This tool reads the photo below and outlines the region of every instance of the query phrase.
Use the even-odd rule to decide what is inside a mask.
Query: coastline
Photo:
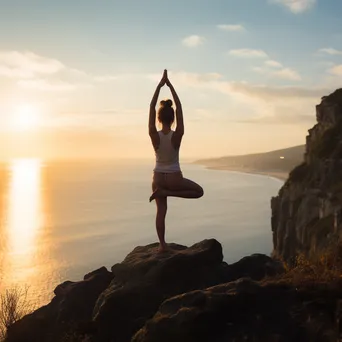
[[[217,165],[212,166],[214,165],[208,166],[210,165],[200,164],[206,167],[208,169],[214,170],[229,171],[237,172],[242,173],[253,174],[271,177],[282,181],[286,181],[288,177],[288,173],[286,172],[277,171],[257,170],[248,168],[236,167],[223,166]]]

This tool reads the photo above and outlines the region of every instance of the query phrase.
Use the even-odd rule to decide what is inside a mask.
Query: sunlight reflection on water
[[[13,160],[9,166],[9,179],[4,211],[4,224],[2,233],[5,253],[4,254],[2,287],[6,288],[19,285],[23,282],[28,285],[35,280],[38,275],[38,271],[34,265],[34,259],[36,256],[36,248],[44,218],[42,213],[41,178],[41,161],[36,159],[20,159]]]

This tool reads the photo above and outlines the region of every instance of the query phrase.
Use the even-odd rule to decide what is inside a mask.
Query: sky
[[[0,159],[27,157],[57,158],[147,158],[154,155],[148,134],[147,124],[150,101],[164,69],[168,69],[169,77],[180,97],[184,111],[185,131],[181,153],[182,158],[212,157],[260,152],[304,144],[308,129],[316,123],[315,108],[322,97],[341,87],[342,71],[342,2],[338,0],[127,0],[58,0],[0,0]],[[160,100],[172,96],[165,86],[161,91]]]

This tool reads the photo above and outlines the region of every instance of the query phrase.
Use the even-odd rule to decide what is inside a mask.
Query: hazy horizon
[[[307,132],[315,123],[315,106],[321,98],[341,86],[342,66],[342,24],[339,14],[342,10],[342,3],[337,0],[229,0],[173,2],[150,0],[142,2],[112,0],[104,3],[86,0],[79,3],[63,0],[38,2],[31,0],[17,0],[6,2],[0,0],[1,9],[0,32],[0,139],[0,161],[14,158],[81,159],[153,158],[153,151],[147,132],[148,109],[151,98],[164,68],[168,68],[170,78],[182,101],[185,120],[185,134],[180,155],[184,160],[266,152],[304,144]],[[162,88],[160,99],[171,97],[167,88]]]

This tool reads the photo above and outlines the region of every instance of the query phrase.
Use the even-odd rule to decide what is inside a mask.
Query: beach
[[[216,165],[212,165],[210,166],[206,166],[207,169],[214,170],[218,170],[235,172],[251,174],[255,174],[272,177],[283,181],[286,181],[288,177],[289,173],[283,172],[284,171],[264,170],[257,170],[250,168],[235,167],[227,166]]]

